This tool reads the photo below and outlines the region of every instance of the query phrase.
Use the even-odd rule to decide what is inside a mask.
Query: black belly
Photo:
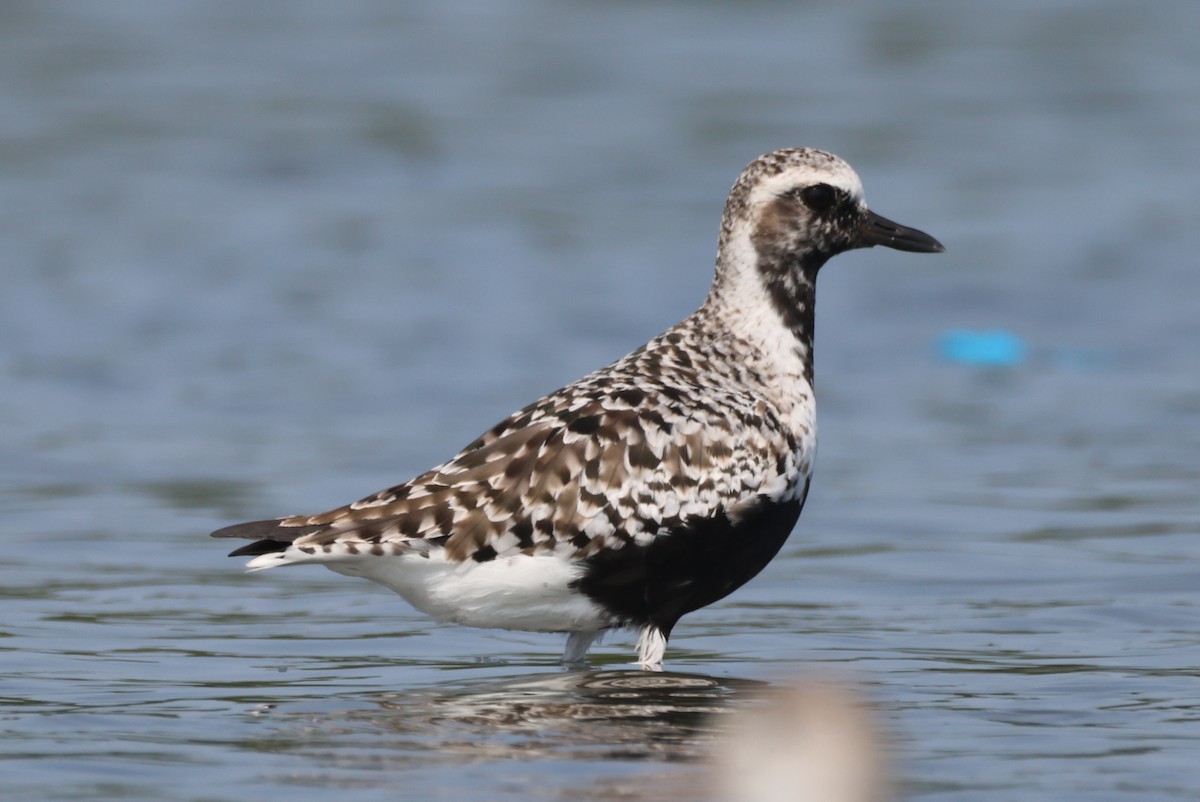
[[[732,521],[723,511],[712,517],[693,520],[679,527],[659,532],[647,546],[629,545],[587,558],[584,574],[577,587],[623,623],[630,625],[654,624],[667,636],[680,617],[727,596],[759,573],[777,553],[795,526],[803,504],[803,495],[795,501],[779,503],[763,499]]]

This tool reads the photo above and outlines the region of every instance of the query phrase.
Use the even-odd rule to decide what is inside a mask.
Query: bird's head
[[[815,260],[818,265],[837,253],[877,245],[904,251],[931,253],[944,251],[944,247],[929,234],[896,223],[870,210],[864,201],[861,181],[852,168],[837,156],[816,149],[784,149],[762,156],[750,164],[737,180],[727,202],[724,229],[744,227],[756,252],[772,261]]]

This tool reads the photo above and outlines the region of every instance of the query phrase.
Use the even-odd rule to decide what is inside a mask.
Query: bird
[[[660,672],[669,636],[682,616],[724,598],[757,575],[776,555],[795,526],[808,493],[817,441],[813,370],[814,305],[817,274],[833,255],[876,245],[921,254],[946,250],[934,237],[876,214],[865,204],[861,180],[849,164],[826,150],[787,147],[758,157],[739,174],[728,196],[719,228],[715,272],[708,294],[695,312],[625,356],[508,415],[448,460],[409,480],[330,511],[236,524],[214,531],[212,537],[251,540],[229,555],[248,557],[247,571],[310,563],[383,585],[436,621],[478,627],[567,634],[562,663],[578,666],[594,643],[610,629],[636,629],[638,666]]]

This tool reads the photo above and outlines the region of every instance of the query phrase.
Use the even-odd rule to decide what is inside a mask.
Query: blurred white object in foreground
[[[717,744],[715,766],[721,787],[717,798],[731,802],[880,802],[889,796],[886,765],[877,730],[865,705],[842,687],[809,682],[797,687],[773,690],[749,706],[732,714],[728,733]]]

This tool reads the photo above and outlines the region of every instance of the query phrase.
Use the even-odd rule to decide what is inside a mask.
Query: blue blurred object
[[[937,342],[937,352],[940,358],[947,361],[974,365],[993,366],[1008,366],[1020,364],[1025,360],[1027,351],[1023,340],[1012,333],[1000,330],[983,331],[951,330],[940,336]]]

